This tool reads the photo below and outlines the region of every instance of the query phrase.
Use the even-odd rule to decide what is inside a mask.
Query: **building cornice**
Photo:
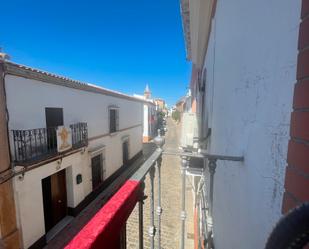
[[[118,92],[103,88],[102,87],[83,82],[75,80],[47,72],[37,69],[18,64],[12,62],[4,61],[0,61],[0,64],[3,64],[3,69],[4,67],[5,74],[12,75],[44,82],[47,83],[61,86],[79,90],[96,93],[115,97],[129,100],[137,102],[148,103],[148,102],[142,99],[135,98],[135,97]]]
[[[181,0],[181,12],[184,35],[186,45],[186,49],[187,59],[191,61],[195,65],[199,68],[201,68],[203,64],[205,55],[207,50],[208,42],[211,30],[211,21],[215,14],[216,4],[216,0]]]
[[[181,0],[181,11],[182,21],[182,25],[184,36],[186,47],[186,54],[187,60],[191,60],[191,47],[190,28],[190,17],[189,4],[189,0]]]

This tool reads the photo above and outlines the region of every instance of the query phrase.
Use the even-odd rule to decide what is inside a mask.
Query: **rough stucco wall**
[[[308,179],[309,169],[308,165],[309,161],[309,81],[309,54],[308,50],[309,44],[309,0],[302,0],[302,7],[301,18],[298,47],[299,51],[298,55],[297,76],[297,82],[294,89],[293,108],[294,109],[291,115],[291,127],[290,132],[291,138],[289,142],[288,157],[287,159],[288,163],[285,180],[285,190],[282,210],[284,214],[291,209],[303,202],[309,201],[309,177]]]
[[[0,243],[2,243],[7,247],[14,249],[19,247],[19,233],[16,226],[16,221],[15,206],[13,188],[11,179],[0,185]],[[10,164],[9,147],[7,132],[8,128],[7,125],[6,107],[5,100],[5,91],[3,73],[3,66],[0,62],[0,172],[3,172],[11,168]]]
[[[300,12],[300,1],[280,0],[267,0],[255,1],[237,0],[233,1],[223,0],[217,2],[217,7],[205,63],[207,70],[207,85],[206,107],[209,114],[209,125],[212,129],[211,139],[208,148],[211,153],[238,156],[244,155],[245,163],[219,162],[215,176],[214,205],[214,228],[215,244],[217,249],[234,248],[263,248],[267,237],[273,226],[281,214],[281,205],[284,186],[284,177],[286,165],[286,157],[289,132],[290,114],[292,107],[293,84],[295,80],[297,47],[298,27]]]
[[[7,135],[8,128],[7,125],[6,104],[5,88],[4,79],[3,65],[0,62],[0,138],[1,136],[0,143],[0,172],[2,172],[10,168],[10,164],[9,151]]]

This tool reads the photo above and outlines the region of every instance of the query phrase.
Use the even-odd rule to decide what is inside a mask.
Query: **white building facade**
[[[143,142],[148,142],[152,140],[157,134],[157,113],[156,106],[153,102],[149,101],[149,103],[145,103],[144,106],[144,114],[143,133]]]
[[[200,139],[206,142],[200,146],[211,154],[235,156],[244,156],[244,162],[218,161],[215,175],[213,211],[213,235],[215,248],[221,249],[230,248],[264,248],[268,236],[281,215],[288,147],[291,111],[297,61],[297,48],[301,1],[278,0],[270,1],[220,0],[216,1],[192,0],[182,0],[182,13],[188,58],[193,64],[193,75],[191,84],[192,98],[196,99],[198,116],[200,120]],[[208,173],[205,169],[206,179],[210,179]]]
[[[108,184],[134,161],[142,152],[144,101],[127,95],[71,80],[8,62],[4,64],[5,75],[4,79],[5,87],[7,114],[9,118],[8,125],[12,163],[15,176],[13,181],[17,218],[17,225],[22,238],[22,248],[28,248],[34,245],[39,246],[45,243],[49,233],[58,224],[69,216],[75,216]],[[60,141],[68,144],[68,149],[59,153],[59,145]]]
[[[150,141],[157,135],[158,121],[157,115],[158,111],[158,107],[155,102],[151,97],[151,93],[150,89],[148,85],[147,84],[143,95],[134,94],[133,96],[137,98],[141,99],[145,101],[143,109],[143,142],[147,143],[148,142]]]

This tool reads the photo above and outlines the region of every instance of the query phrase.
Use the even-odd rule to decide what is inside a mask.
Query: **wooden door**
[[[67,214],[67,203],[66,182],[66,177],[65,170],[62,170],[51,176],[51,192],[52,204],[53,218],[53,222],[54,226],[56,224],[64,218]]]
[[[128,141],[124,141],[123,144],[122,148],[123,152],[123,163],[124,165],[128,164],[129,160],[129,148],[128,144],[129,145]]]
[[[92,173],[92,183],[93,189],[96,189],[102,182],[103,176],[102,171],[103,173],[102,160],[102,154],[92,157],[91,161]]]
[[[45,229],[47,233],[50,230],[67,215],[67,199],[66,184],[66,180],[65,169],[42,180],[43,200],[44,209]]]
[[[63,109],[61,108],[45,108],[46,122],[46,126],[47,128],[52,127],[62,126],[63,124]]]
[[[56,127],[61,126],[63,126],[64,123],[63,118],[63,109],[61,108],[45,108],[46,123],[47,133],[47,146],[49,151],[52,151],[57,150],[57,140]]]

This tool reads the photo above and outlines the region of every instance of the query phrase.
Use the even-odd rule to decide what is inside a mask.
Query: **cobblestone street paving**
[[[161,249],[178,249],[180,244],[181,226],[180,214],[181,210],[181,183],[180,160],[179,156],[168,156],[164,155],[163,158],[161,170],[162,196],[161,200],[163,209],[161,225]],[[139,244],[138,243],[138,207],[136,206],[127,223],[127,249],[137,249]],[[187,190],[186,194],[187,202],[187,211],[188,215],[187,220],[187,229],[185,238],[186,240],[186,249],[193,248],[193,240],[187,237],[193,237],[191,236],[186,236],[193,233],[193,218],[192,195],[191,188],[188,188],[190,184],[187,184]],[[164,148],[174,150],[179,147],[180,126],[175,124],[172,120],[168,120],[168,131],[166,137],[166,143]],[[144,210],[144,248],[150,248],[150,242],[148,232],[150,221],[150,215],[149,198],[145,201]],[[145,183],[146,184],[145,191],[146,196],[150,196],[150,189],[149,176],[147,176]],[[157,179],[155,176],[155,211],[157,207]],[[157,215],[155,215],[155,225],[157,228]],[[155,248],[157,248],[157,237],[156,237],[155,244]]]

